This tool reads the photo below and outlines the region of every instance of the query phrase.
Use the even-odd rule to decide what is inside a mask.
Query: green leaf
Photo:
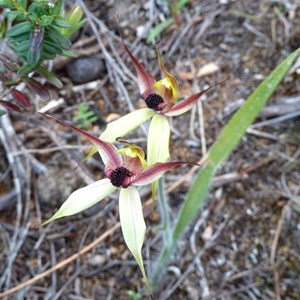
[[[215,170],[232,152],[238,144],[241,139],[262,108],[275,90],[299,54],[300,50],[298,49],[283,61],[259,86],[249,97],[243,105],[234,115],[222,131],[218,140],[214,143],[209,152],[208,160],[208,164],[199,174],[190,190],[186,200],[184,203],[174,230],[174,236],[175,240],[179,238],[180,235],[184,230],[187,225],[198,211],[203,200],[203,196],[207,194],[210,181],[206,183],[206,186],[198,186],[200,180],[204,175],[201,174],[209,169],[210,173],[205,175],[211,180],[213,173],[210,171],[213,165]]]
[[[83,15],[83,11],[81,7],[79,5],[75,5],[72,9],[68,16],[67,15],[66,21],[70,26],[70,28],[66,29],[62,29],[61,32],[63,35],[69,38],[70,38],[72,34],[81,28],[84,24],[86,20],[81,20]]]
[[[151,29],[149,33],[147,38],[147,42],[154,42],[156,37],[172,24],[174,23],[174,22],[173,18],[169,18],[155,26],[155,27]]]
[[[28,16],[28,18],[32,24],[36,24],[39,22],[37,22],[39,18],[39,16],[35,13],[30,13]]]
[[[6,17],[9,21],[13,22],[16,19],[20,21],[24,21],[25,19],[25,17],[23,11],[18,10],[16,11],[8,11],[4,13],[4,17]]]
[[[62,0],[57,0],[55,3],[54,7],[51,9],[51,14],[54,15],[59,15],[61,10],[62,4]]]
[[[22,22],[15,25],[9,30],[8,29],[7,36],[9,37],[13,37],[25,34],[25,33],[29,33],[29,35],[32,29],[33,29],[33,25],[28,21],[24,22]]]
[[[48,26],[46,29],[46,35],[55,43],[61,48],[66,50],[70,49],[71,45],[71,43],[69,39],[68,39],[60,33],[57,29],[52,26]]]
[[[0,38],[3,39],[4,39],[5,35],[6,35],[7,27],[7,20],[5,19],[3,19],[0,24]]]
[[[62,54],[63,50],[59,47],[54,43],[46,41],[44,41],[43,46],[43,50],[49,53],[56,54]]]
[[[6,112],[5,111],[0,109],[0,117],[6,114]]]
[[[20,9],[20,8],[24,10],[26,10],[27,6],[27,2],[29,1],[26,0],[18,0],[17,3],[18,8]]]
[[[50,25],[53,21],[54,20],[52,16],[44,15],[40,17],[41,21],[41,24],[39,25],[46,26]]]
[[[23,66],[18,70],[18,74],[22,76],[26,75],[34,71],[36,67],[36,65],[29,65],[27,64]]]
[[[77,24],[73,24],[70,28],[67,29],[67,28],[62,29],[62,34],[67,37],[70,38],[74,32],[75,33],[77,31],[85,24],[86,20],[87,19],[84,19],[82,20],[78,23]]]
[[[50,15],[49,10],[50,8],[48,4],[50,2],[46,1],[35,1],[29,6],[28,11],[30,13],[36,14],[38,16],[46,15]]]
[[[8,0],[0,0],[0,7],[6,8],[13,9],[15,6],[13,2],[14,1]]]
[[[55,74],[49,71],[44,67],[40,66],[38,66],[36,70],[37,70],[38,73],[44,77],[53,85],[60,89],[60,88],[64,87],[63,86],[61,82],[55,75]]]
[[[22,34],[14,36],[9,38],[9,42],[15,46],[17,46],[14,44],[18,44],[18,43],[23,41],[25,40],[29,40],[30,35],[30,31],[26,32]]]
[[[25,40],[21,42],[20,42],[17,47],[16,46],[18,52],[29,51],[30,40],[29,42],[29,40]]]
[[[77,58],[78,56],[74,53],[71,51],[66,50],[62,50],[62,51],[61,55],[73,58]]]
[[[247,128],[249,127],[272,94],[276,89],[300,53],[300,48],[287,57],[259,86],[249,97],[243,105],[234,115],[222,131],[218,140],[214,143],[209,152],[206,164],[196,177],[189,191],[186,199],[181,209],[177,220],[174,227],[172,243],[164,246],[161,252],[153,278],[153,284],[156,285],[160,273],[165,267],[168,261],[172,251],[170,249],[174,250],[179,239],[187,227],[201,208],[208,193],[213,175],[218,166],[230,155],[246,132]]]
[[[51,53],[47,51],[43,50],[42,54],[41,55],[41,60],[51,60],[55,58],[56,56],[56,54]]]
[[[61,28],[70,28],[70,24],[66,22],[66,21],[63,17],[59,16],[54,16],[53,25],[54,25]]]
[[[93,122],[98,120],[97,116],[95,114],[92,110],[90,110],[89,106],[88,106],[84,104],[80,104],[78,108],[78,115],[73,119],[76,121],[78,129],[79,128],[83,128],[88,126],[92,124]]]

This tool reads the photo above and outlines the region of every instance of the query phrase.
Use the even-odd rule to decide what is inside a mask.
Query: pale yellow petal
[[[170,127],[167,118],[163,115],[157,113],[151,120],[149,131],[148,133],[147,148],[147,159],[148,167],[158,162],[166,162],[169,158],[170,154],[169,153]]]
[[[121,188],[119,200],[119,207],[120,221],[124,238],[128,248],[131,252],[138,264],[142,273],[145,282],[149,289],[150,289],[143,262],[142,253],[141,251],[144,241],[146,229],[146,225],[144,220],[142,206],[140,197],[138,192],[135,187],[132,186],[125,189]]]
[[[137,110],[126,115],[116,120],[117,121],[110,122],[105,130],[100,136],[101,139],[105,141],[110,143],[114,143],[115,142],[117,138],[123,137],[138,127],[142,124],[147,120],[152,117],[155,113],[152,109],[147,108],[144,108]]]
[[[87,186],[77,190],[71,194],[68,198],[62,205],[60,208],[50,219],[43,223],[44,225],[56,219],[76,214],[92,206],[103,199],[116,190],[116,188],[111,184],[109,179],[102,179],[91,184]]]

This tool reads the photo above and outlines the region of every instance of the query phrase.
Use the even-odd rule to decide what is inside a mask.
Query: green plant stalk
[[[165,189],[164,178],[163,176],[159,179],[158,184],[158,188],[159,204],[161,219],[161,224],[162,228],[164,231],[164,243],[170,245],[172,236],[169,213],[169,208],[167,194],[166,196]]]
[[[189,191],[188,198],[190,194],[191,196],[199,196],[198,201],[196,206],[195,203],[189,202],[186,200],[180,214],[187,214],[185,219],[191,221],[195,214],[199,209],[203,203],[206,198],[211,183],[211,179],[213,175],[215,169],[213,164],[207,163],[199,174]],[[173,232],[171,240],[167,243],[164,244],[156,263],[154,271],[151,278],[151,284],[154,289],[157,285],[157,283],[167,264],[169,260],[173,250],[175,249],[177,241],[179,237],[175,227],[175,231],[173,228]],[[178,220],[176,224],[177,226]]]
[[[300,53],[300,48],[285,59],[258,87],[249,97],[243,105],[234,115],[224,128],[219,137],[210,150],[207,162],[203,168],[196,177],[189,191],[186,199],[182,207],[177,220],[173,229],[172,240],[170,244],[164,244],[154,269],[151,282],[153,289],[155,289],[159,278],[163,270],[164,270],[177,243],[187,227],[194,218],[201,208],[208,193],[213,175],[217,167],[230,155],[260,111],[282,80]]]

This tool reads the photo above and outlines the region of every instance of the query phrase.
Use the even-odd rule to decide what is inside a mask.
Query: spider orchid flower
[[[139,109],[124,116],[117,120],[110,123],[100,137],[102,139],[113,143],[116,139],[124,136],[142,124],[147,120],[152,118],[150,124],[147,145],[147,161],[149,165],[159,162],[166,162],[169,157],[169,151],[170,129],[167,117],[180,115],[186,112],[192,108],[202,95],[216,85],[223,84],[225,80],[195,94],[182,101],[177,102],[179,90],[177,80],[167,70],[164,65],[160,54],[158,44],[156,47],[158,62],[164,75],[163,79],[156,81],[142,66],[128,48],[122,38],[123,45],[133,64],[137,74],[139,88],[142,99],[146,102],[147,108]],[[87,158],[97,152],[94,148],[94,152],[89,154]]]
[[[47,117],[55,120],[61,124],[70,128],[84,135],[97,149],[105,166],[104,173],[106,178],[95,182],[72,193],[53,216],[43,224],[46,224],[54,220],[79,213],[99,202],[119,188],[120,192],[119,197],[119,210],[121,227],[126,244],[140,267],[144,280],[150,290],[145,271],[141,251],[144,240],[146,227],[143,215],[141,200],[138,192],[135,186],[141,186],[149,184],[158,179],[167,171],[177,166],[189,163],[185,162],[177,162],[157,163],[151,166],[145,167],[144,153],[142,149],[136,146],[129,145],[128,147],[118,150],[115,146],[84,131],[48,115],[42,114]]]

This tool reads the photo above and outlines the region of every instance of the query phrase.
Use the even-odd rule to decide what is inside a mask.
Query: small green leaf
[[[43,46],[43,50],[49,52],[47,53],[58,54],[62,54],[63,50],[54,43],[48,41],[44,41]]]
[[[29,33],[29,35],[32,29],[33,29],[33,25],[28,21],[24,22],[22,22],[15,25],[7,32],[7,36],[9,37],[13,37],[25,34],[25,33]]]
[[[9,42],[15,46],[20,42],[24,41],[25,40],[29,40],[30,34],[31,31],[27,31],[29,32],[26,32],[22,34],[11,37],[9,37]]]
[[[66,50],[70,49],[71,45],[71,43],[69,39],[68,39],[64,36],[55,28],[51,25],[46,28],[46,35],[55,43],[61,48]]]
[[[27,2],[29,1],[26,0],[18,0],[17,3],[18,8],[20,9],[20,8],[24,10],[26,10],[27,6]]]
[[[70,28],[70,24],[66,22],[64,18],[60,16],[54,16],[53,25],[54,25],[61,28]]]
[[[5,19],[3,19],[0,24],[0,38],[3,39],[4,39],[5,36],[7,31],[7,20]]]
[[[6,114],[6,112],[5,111],[0,109],[0,117]]]
[[[41,21],[41,25],[43,26],[47,26],[51,24],[53,22],[54,18],[51,16],[44,15],[40,17]]]
[[[0,7],[6,8],[13,9],[15,6],[13,2],[14,1],[8,0],[0,0]]]
[[[73,58],[77,58],[78,56],[74,53],[71,51],[66,50],[62,50],[61,55]]]
[[[37,22],[39,18],[39,16],[38,15],[34,13],[30,13],[28,16],[28,18],[32,24],[36,24],[39,22]]]
[[[51,60],[55,58],[56,56],[56,54],[51,53],[46,50],[43,50],[42,54],[41,55],[41,60]]]
[[[76,121],[77,125],[78,128],[82,128],[86,127],[90,125],[95,121],[99,119],[97,117],[95,114],[92,110],[90,110],[89,106],[88,106],[84,104],[80,104],[78,110],[78,115],[73,119]]]
[[[17,47],[18,52],[29,51],[30,40],[29,42],[29,40],[25,40],[21,42],[20,42]]]
[[[4,17],[6,17],[9,21],[13,22],[16,19],[20,21],[24,21],[25,19],[25,17],[23,11],[18,10],[16,11],[8,11],[4,13]]]
[[[36,14],[38,16],[46,15],[50,15],[49,10],[49,2],[47,1],[35,1],[29,6],[28,11],[30,13]]]
[[[66,19],[66,21],[70,26],[70,28],[66,29],[62,29],[62,31],[61,31],[63,35],[69,38],[71,37],[71,35],[84,25],[85,21],[86,20],[81,20],[83,15],[83,11],[81,7],[79,5],[75,5],[69,14]]]
[[[172,24],[174,23],[174,22],[173,18],[169,18],[155,26],[155,27],[151,29],[149,33],[147,38],[147,42],[154,42],[156,37]]]
[[[55,3],[54,7],[51,9],[51,14],[54,15],[59,15],[61,10],[62,4],[62,0],[57,0]]]
[[[34,71],[36,67],[35,65],[29,65],[27,64],[23,66],[18,70],[18,74],[22,76],[26,75]]]
[[[72,27],[68,29],[62,29],[62,34],[67,37],[70,38],[74,32],[75,33],[77,31],[85,24],[86,20],[87,19],[84,19],[79,22],[79,23],[72,25]]]
[[[53,85],[60,89],[61,88],[63,87],[62,83],[55,75],[55,74],[49,71],[44,67],[40,66],[38,66],[36,70],[37,70],[38,73],[44,77]]]

